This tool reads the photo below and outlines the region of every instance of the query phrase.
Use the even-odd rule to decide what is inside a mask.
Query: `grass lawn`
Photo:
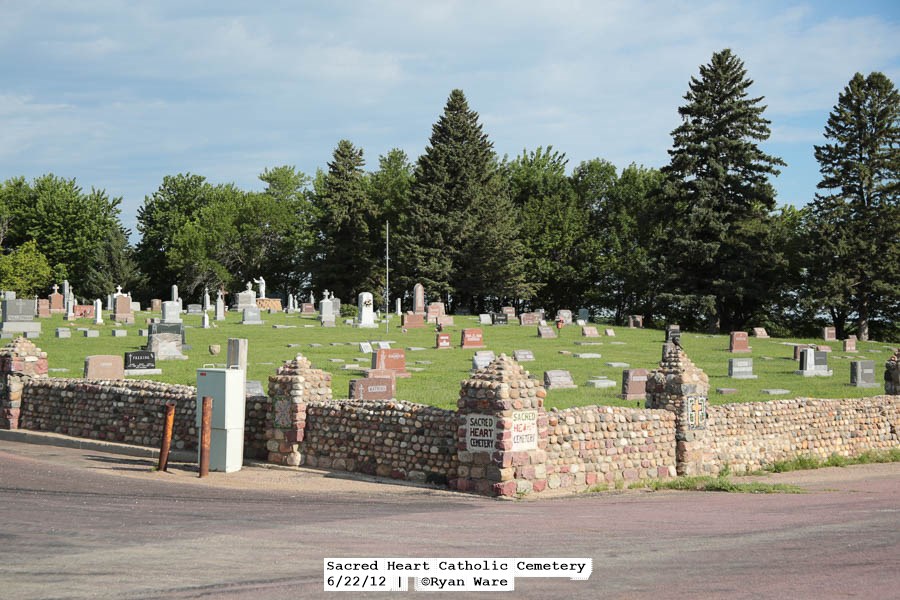
[[[163,374],[148,378],[159,381],[195,385],[197,368],[224,364],[228,337],[249,339],[248,380],[260,380],[266,390],[268,378],[280,364],[300,353],[309,358],[314,366],[332,373],[335,398],[346,397],[349,380],[363,373],[342,368],[349,363],[370,366],[370,356],[359,352],[358,341],[392,340],[395,348],[422,347],[421,351],[407,351],[407,366],[413,377],[398,380],[398,399],[454,409],[461,381],[469,376],[474,350],[458,348],[463,327],[478,327],[477,317],[455,316],[455,327],[446,328],[457,348],[436,351],[434,328],[412,329],[403,334],[399,326],[399,317],[393,315],[388,329],[359,329],[346,325],[323,329],[314,317],[263,313],[263,325],[240,325],[240,315],[229,311],[226,322],[213,322],[217,327],[203,330],[200,315],[184,315],[189,361],[158,361]],[[682,332],[682,345],[691,359],[710,376],[710,403],[716,404],[800,397],[835,398],[872,396],[883,393],[882,370],[894,347],[880,342],[857,342],[858,353],[842,353],[840,342],[830,342],[829,368],[835,372],[832,377],[807,378],[793,374],[798,367],[790,343],[827,343],[817,339],[750,339],[752,353],[731,355],[728,351],[728,336]],[[616,336],[583,340],[580,326],[566,326],[555,340],[538,339],[536,326],[483,326],[486,349],[509,354],[518,349],[532,350],[536,361],[523,364],[538,379],[547,369],[569,369],[579,389],[549,391],[546,406],[562,408],[593,404],[635,406],[639,403],[618,399],[623,367],[609,367],[606,362],[627,362],[631,368],[655,368],[660,360],[664,331],[615,327]],[[136,315],[136,325],[116,326],[110,320],[96,327],[89,318],[67,323],[60,314],[41,321],[43,328],[41,337],[33,340],[48,356],[51,377],[82,377],[85,356],[97,354],[118,354],[142,348],[147,339],[138,336],[138,328],[146,329],[145,319],[161,315],[142,312]],[[850,361],[864,359],[875,360],[876,388],[850,387]],[[729,357],[753,357],[756,380],[737,380],[727,377]],[[596,389],[585,386],[589,378],[602,374],[617,382],[617,388]],[[72,326],[72,338],[55,338],[55,327]],[[101,330],[100,338],[85,338],[76,326]],[[763,388],[783,388],[791,392],[782,396],[763,395]],[[601,359],[580,359],[562,352],[602,354]],[[737,388],[736,394],[720,395],[714,391],[719,387]],[[221,344],[222,354],[213,357],[207,348],[212,344]],[[127,329],[127,337],[112,337],[111,329]],[[272,325],[290,325],[294,328],[276,329]],[[577,343],[590,341],[597,345],[582,346]],[[606,326],[597,325],[601,334]]]

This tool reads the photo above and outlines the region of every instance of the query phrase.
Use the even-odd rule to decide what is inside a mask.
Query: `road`
[[[863,466],[770,476],[769,481],[791,481],[809,490],[802,494],[743,494],[627,491],[519,501],[494,500],[433,489],[343,478],[317,472],[250,467],[229,475],[215,473],[200,481],[193,465],[175,464],[168,474],[152,471],[153,459],[0,440],[0,598],[30,599],[105,598],[125,599],[270,598],[342,597],[322,590],[324,557],[538,557],[593,558],[593,573],[587,582],[550,578],[515,579],[515,592],[465,593],[461,597],[572,598],[898,598],[900,578],[900,464]],[[422,595],[411,591],[349,594],[355,596],[383,598]]]

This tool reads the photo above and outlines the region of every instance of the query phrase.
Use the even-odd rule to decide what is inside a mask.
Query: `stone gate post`
[[[310,361],[301,355],[297,355],[295,359],[285,362],[269,380],[269,409],[266,419],[266,433],[268,456],[268,462],[284,465],[299,466],[304,461],[299,446],[304,438],[307,403],[314,401],[328,401],[332,399],[331,374],[312,367]]]
[[[462,491],[472,491],[483,495],[508,496],[542,491],[547,485],[546,456],[548,421],[544,408],[545,391],[542,383],[531,378],[526,370],[510,357],[502,353],[484,369],[462,382],[458,404],[458,478],[450,482],[451,486]]]
[[[23,390],[25,382],[32,378],[46,378],[48,371],[47,355],[26,338],[20,336],[0,350],[0,429],[18,430]]]
[[[689,476],[705,474],[713,474],[714,466],[711,462],[704,462],[707,432],[706,425],[709,385],[708,376],[691,361],[679,345],[674,343],[666,343],[663,347],[663,355],[658,368],[648,375],[646,408],[664,409],[674,413],[676,417],[676,474]]]

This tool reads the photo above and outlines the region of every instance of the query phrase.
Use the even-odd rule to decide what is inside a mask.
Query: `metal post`
[[[212,405],[213,398],[205,395],[202,399],[202,409],[200,439],[199,468],[199,478],[206,477],[209,471],[209,458],[211,438],[211,427]]]
[[[166,471],[172,436],[173,426],[174,421],[175,403],[171,402],[167,402],[165,406],[165,416],[163,434],[161,443],[159,456],[158,471]]]
[[[390,297],[389,288],[389,222],[386,222],[386,247],[385,251],[386,269],[385,294],[385,322],[386,332],[389,332],[390,309],[390,305],[389,301]]]

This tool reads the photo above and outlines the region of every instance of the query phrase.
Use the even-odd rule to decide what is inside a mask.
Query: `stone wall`
[[[170,402],[177,404],[171,446],[178,449],[195,449],[197,441],[195,423],[196,387],[166,384],[147,381],[119,381],[47,378],[27,380],[24,387],[20,418],[20,427],[29,430],[54,432],[78,437],[155,447],[159,447],[164,421],[165,403]]]
[[[647,410],[602,406],[588,406],[548,412],[549,429],[546,470],[548,474],[548,488],[580,487],[672,477],[676,475],[675,414],[664,410]]]
[[[458,462],[456,449],[457,437],[457,412],[413,403],[394,401],[361,401],[339,400],[331,402],[315,402],[307,405],[305,435],[299,447],[306,466],[349,471],[422,482],[445,483],[456,476]]]
[[[802,398],[767,402],[731,404],[709,407],[708,414],[705,460],[716,472],[726,465],[735,473],[754,471],[778,461],[801,456],[812,456],[824,460],[833,454],[849,457],[871,450],[883,450],[900,447],[900,396],[879,396],[868,398],[832,400]]]

